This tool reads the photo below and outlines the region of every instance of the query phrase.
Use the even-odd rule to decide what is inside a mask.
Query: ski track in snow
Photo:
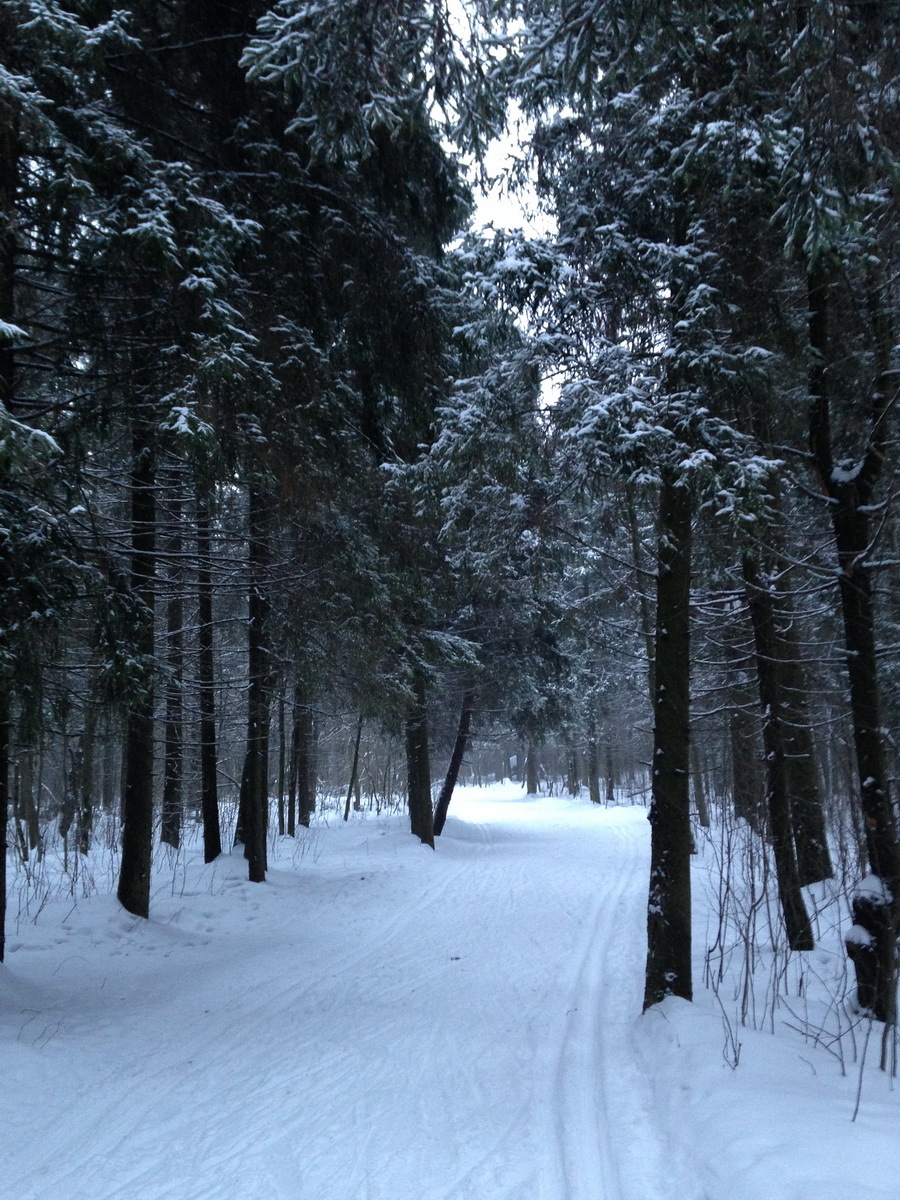
[[[0,1036],[16,1050],[11,1079],[43,1077],[40,1105],[3,1101],[3,1200],[657,1200],[672,1191],[655,1130],[653,1098],[636,1056],[632,1028],[640,1008],[644,953],[648,829],[642,809],[599,809],[566,800],[525,800],[507,791],[492,800],[461,794],[435,855],[401,832],[399,821],[365,821],[325,831],[322,860],[271,874],[269,885],[248,885],[240,860],[227,860],[207,886],[157,904],[164,914],[145,924],[124,918],[110,897],[81,902],[67,933],[28,955],[29,927],[9,961],[20,1007],[3,994]]]

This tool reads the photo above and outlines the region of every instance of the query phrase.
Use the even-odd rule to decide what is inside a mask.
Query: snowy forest
[[[796,1045],[849,1078],[847,1118],[860,1112],[865,1055],[893,1119],[900,903],[900,518],[895,507],[900,381],[900,11],[894,0],[684,0],[118,0],[3,0],[0,27],[0,790],[7,821],[0,891],[0,979],[7,988],[31,940],[64,946],[67,912],[100,912],[119,938],[157,937],[185,880],[221,878],[280,927],[284,865],[298,877],[293,925],[306,923],[303,876],[323,848],[380,828],[425,895],[469,852],[458,886],[487,896],[485,814],[532,799],[551,815],[516,888],[580,877],[578,908],[591,903],[593,838],[624,839],[637,906],[602,961],[631,960],[639,993],[611,997],[630,1021],[701,997],[724,1032],[696,1043],[741,1085],[741,1045],[791,1015]],[[609,1174],[615,1139],[585,1152],[611,1110],[596,1101],[551,1176],[486,1176],[488,1155],[433,1189],[413,1190],[398,1167],[377,1185],[361,1149],[343,1184],[313,1155],[311,1182],[158,1183],[164,1173],[79,1192],[66,1174],[30,1179],[25,1159],[11,1200],[301,1197],[305,1200],[654,1200],[663,1194],[635,1158]],[[827,1188],[784,1172],[747,1182],[746,1200],[894,1200],[900,1168],[872,1129],[884,1178]],[[690,1168],[671,1193],[685,1200],[742,1200],[739,1185]],[[368,903],[368,891],[324,918],[334,946]],[[11,1042],[38,1000],[5,991]],[[553,841],[561,813],[573,814],[575,850]],[[535,896],[506,911],[508,930],[526,920]],[[575,1050],[560,1032],[560,1081]],[[577,1037],[599,1046],[601,1030],[585,1023]],[[385,895],[372,924],[395,920]],[[47,953],[47,987],[64,960]]]

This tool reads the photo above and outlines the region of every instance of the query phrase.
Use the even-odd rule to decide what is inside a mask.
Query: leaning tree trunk
[[[784,740],[782,690],[779,669],[775,615],[771,595],[761,580],[755,558],[748,552],[743,555],[742,567],[755,645],[759,692],[763,713],[763,739],[766,767],[766,799],[779,899],[790,949],[804,951],[814,949],[814,940],[802,892],[795,854]]]
[[[406,744],[408,783],[408,798],[411,832],[425,844],[434,847],[434,831],[428,739],[425,682],[423,672],[416,670],[413,682],[414,697],[411,703],[406,723]]]
[[[155,473],[153,436],[148,423],[142,418],[135,418],[132,431],[131,523],[131,571],[133,592],[141,607],[135,634],[135,653],[142,662],[140,679],[128,711],[125,728],[125,774],[122,804],[123,825],[121,861],[117,895],[125,910],[145,918],[149,916],[150,880],[152,852],[154,739],[154,699],[151,671],[154,652],[155,494]]]
[[[823,273],[811,271],[809,282],[809,336],[812,359],[810,371],[810,452],[821,486],[828,500],[839,570],[839,597],[845,637],[852,722],[867,852],[872,880],[853,897],[854,926],[847,938],[847,951],[856,969],[860,1005],[888,1024],[896,1021],[897,952],[896,939],[900,901],[900,852],[890,794],[882,728],[871,572],[867,562],[871,546],[870,513],[886,450],[887,428],[885,416],[894,382],[891,376],[891,338],[876,280],[870,280],[869,308],[875,349],[875,372],[869,403],[869,431],[863,455],[848,469],[845,464],[835,465],[833,457],[828,370],[831,359],[829,337],[830,283]]]
[[[211,542],[209,508],[206,493],[198,494],[196,506],[196,527],[198,627],[197,631],[198,653],[197,663],[200,739],[201,805],[204,842],[204,861],[209,864],[222,853],[217,784],[216,707],[215,698],[213,610],[211,567]]]
[[[445,824],[449,806],[469,740],[472,717],[475,708],[476,692],[474,686],[469,685],[464,691],[457,735],[445,779],[434,811],[434,836],[440,836]]]
[[[651,864],[648,909],[648,941],[644,1009],[670,995],[692,999],[691,954],[691,860],[689,731],[691,531],[693,504],[689,487],[679,482],[671,468],[664,471],[661,484],[655,645],[654,740],[651,821]]]

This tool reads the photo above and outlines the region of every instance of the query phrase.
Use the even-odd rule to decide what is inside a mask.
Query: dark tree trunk
[[[0,963],[4,962],[5,948],[5,922],[7,902],[7,845],[9,814],[10,750],[10,737],[11,731],[9,686],[7,676],[0,670]]]
[[[6,107],[0,122],[0,320],[13,324],[15,315],[16,195],[17,191],[19,150],[18,115],[12,105]],[[3,962],[5,943],[6,883],[6,855],[9,812],[9,793],[11,746],[9,678],[0,669],[0,821],[0,860],[0,962]],[[15,400],[15,362],[13,346],[0,341],[0,403],[9,411],[13,411]],[[16,16],[10,11],[5,14],[0,11],[0,38],[6,46],[15,34]],[[0,575],[0,595],[6,593],[8,581]],[[0,559],[0,573],[6,572]]]
[[[77,832],[79,852],[83,855],[88,855],[92,835],[95,803],[95,756],[97,709],[96,705],[90,698],[85,707],[81,740],[81,758],[80,781],[77,810]]]
[[[286,827],[285,797],[286,789],[286,745],[285,696],[283,683],[279,696],[278,715],[279,743],[278,776],[278,830],[279,836],[284,836]]]
[[[731,690],[730,709],[728,716],[728,735],[731,769],[731,794],[735,815],[747,822],[757,835],[764,836],[765,828],[762,805],[764,791],[761,778],[759,761],[757,753],[757,734],[756,723],[748,710],[749,701],[746,695],[747,689],[743,683],[734,683]]]
[[[357,729],[352,756],[351,774],[343,815],[344,822],[348,821],[352,802],[358,779],[359,756],[364,717],[360,716],[358,720]]]
[[[566,750],[566,789],[570,796],[577,796],[579,791],[579,757],[577,748],[567,743]]]
[[[183,742],[183,605],[180,589],[182,572],[180,562],[182,539],[179,531],[169,540],[168,553],[172,555],[168,572],[170,594],[166,604],[168,653],[167,658],[168,674],[165,697],[165,742],[160,841],[176,849],[180,846],[182,815]],[[180,512],[176,506],[174,519],[180,522]]]
[[[587,749],[587,767],[589,791],[591,802],[599,805],[601,801],[600,778],[600,755],[596,732],[596,726],[592,723],[590,728]]]
[[[198,623],[198,694],[200,717],[200,751],[201,803],[204,843],[204,862],[210,863],[222,853],[217,784],[217,761],[213,615],[212,594],[210,522],[207,496],[198,496],[196,511]]]
[[[648,944],[644,1009],[670,995],[692,999],[691,956],[691,903],[690,864],[692,848],[689,784],[689,733],[691,530],[693,504],[688,486],[680,485],[671,470],[665,470],[661,482],[655,649],[654,738],[651,820],[651,865],[648,910]]]
[[[626,483],[626,504],[631,542],[635,581],[635,588],[638,594],[641,632],[645,646],[648,681],[648,693],[652,699],[655,693],[654,634],[651,606],[643,585],[644,557],[638,526],[635,501],[632,486]]]
[[[34,768],[35,753],[31,750],[27,750],[20,757],[20,785],[22,801],[23,813],[28,835],[28,846],[31,851],[37,850],[40,858],[41,854],[40,809],[35,787]]]
[[[16,246],[16,205],[19,176],[19,163],[20,151],[18,106],[6,95],[0,120],[0,320],[9,324],[15,324]],[[9,341],[0,338],[0,401],[10,413],[15,409],[15,348]],[[11,10],[5,13],[0,9],[0,46],[9,46],[16,35],[17,18]]]
[[[81,789],[81,779],[82,749],[80,736],[71,745],[71,735],[64,728],[63,735],[63,758],[64,766],[63,793],[57,832],[64,845],[64,856],[68,851],[68,836],[75,818],[78,799]]]
[[[696,745],[692,743],[691,748],[691,765],[693,784],[699,824],[702,828],[708,828],[710,824],[709,813],[703,771]]]
[[[780,644],[784,722],[782,728],[799,879],[802,886],[832,877],[833,871],[827,837],[827,827],[818,776],[817,761],[806,698],[808,692],[807,673],[801,660],[794,630],[794,620],[789,597],[782,596],[779,603],[783,618],[779,635]]]
[[[304,827],[309,827],[312,813],[315,809],[315,730],[312,712],[306,700],[302,687],[298,685],[295,694],[296,713],[294,730],[296,755],[297,822]]]
[[[152,663],[154,653],[155,495],[154,449],[151,430],[142,418],[133,422],[132,451],[131,506],[132,585],[135,596],[143,607],[135,637],[135,651],[142,661],[142,677],[130,705],[125,727],[125,777],[122,802],[123,820],[121,864],[117,895],[126,910],[137,916],[148,918],[152,851],[154,742]]]
[[[875,281],[870,282],[869,307],[875,351],[875,374],[869,402],[869,425],[864,453],[850,470],[833,460],[828,370],[831,357],[829,339],[830,282],[822,274],[811,272],[809,283],[809,336],[812,359],[810,371],[810,451],[823,492],[827,495],[839,567],[839,595],[846,643],[851,712],[862,810],[870,872],[881,882],[854,899],[854,926],[865,928],[868,938],[848,937],[847,950],[856,968],[861,1004],[880,1020],[891,1024],[896,1020],[897,922],[900,905],[900,853],[890,795],[882,729],[871,571],[866,562],[870,549],[870,512],[884,457],[886,433],[884,415],[894,383],[891,377],[891,340]]]
[[[813,949],[814,942],[796,865],[783,731],[783,704],[775,614],[771,595],[760,578],[757,564],[751,553],[745,553],[741,562],[755,643],[759,692],[763,713],[763,739],[766,767],[766,801],[780,903],[790,949],[804,951]]]
[[[535,743],[531,742],[528,747],[525,766],[525,773],[526,791],[528,795],[537,795],[540,789],[539,772],[539,749]]]
[[[425,680],[421,671],[416,671],[413,682],[414,696],[406,722],[406,744],[409,812],[412,833],[425,844],[434,847],[434,834],[427,722]]]
[[[474,686],[469,686],[464,690],[457,734],[447,771],[435,809],[434,818],[434,836],[440,836],[444,827],[453,792],[469,741],[471,723],[476,701],[476,692]]]
[[[294,689],[294,696],[292,710],[292,726],[288,775],[288,792],[286,829],[288,836],[294,837],[296,833],[297,817],[297,792],[300,752],[300,741],[301,737],[300,718],[303,697],[301,685],[296,683]]]
[[[264,882],[267,865],[268,788],[268,737],[271,658],[268,640],[269,605],[265,590],[265,572],[268,561],[268,507],[266,497],[255,487],[251,487],[249,493],[248,538],[249,571],[248,670],[248,722],[247,745],[242,783],[241,824],[250,882]]]

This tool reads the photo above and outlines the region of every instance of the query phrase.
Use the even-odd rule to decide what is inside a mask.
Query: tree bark
[[[83,716],[83,727],[81,737],[81,754],[80,785],[77,808],[77,835],[79,852],[83,855],[89,854],[93,825],[95,802],[95,758],[97,707],[92,697],[88,697]]]
[[[168,675],[165,696],[165,741],[160,841],[176,849],[180,846],[182,814],[183,742],[183,603],[180,589],[182,572],[180,562],[182,541],[180,530],[169,540],[168,551],[172,556],[168,571],[169,595],[166,606],[168,651],[167,658]],[[176,506],[174,516],[176,522],[180,522],[180,509]]]
[[[434,819],[434,836],[440,836],[445,824],[449,806],[469,740],[471,723],[476,701],[475,687],[470,685],[464,690],[458,730],[446,776],[435,808]]]
[[[703,828],[709,828],[710,822],[708,805],[702,767],[696,745],[692,742],[691,749],[691,765],[694,793],[697,809],[699,825]]]
[[[529,742],[525,766],[525,773],[526,791],[528,795],[537,795],[540,791],[539,768],[539,750],[535,742]]]
[[[689,784],[689,731],[691,532],[693,505],[689,488],[678,481],[671,469],[665,469],[661,482],[655,647],[654,738],[651,820],[651,864],[648,909],[648,941],[644,1009],[671,995],[692,999],[691,954],[691,902],[690,863],[692,849]]]
[[[351,774],[344,808],[343,821],[348,821],[355,788],[357,784],[359,763],[359,756],[363,723],[363,718],[361,714],[358,721],[352,758]]]
[[[875,282],[870,280],[869,306],[875,350],[875,373],[868,407],[869,426],[863,455],[854,464],[833,463],[829,384],[830,347],[829,336],[830,282],[822,271],[809,271],[810,412],[809,447],[822,490],[828,498],[839,570],[839,597],[845,637],[852,722],[869,869],[879,882],[854,897],[854,928],[862,927],[869,937],[848,936],[847,949],[857,973],[860,1003],[886,1024],[896,1021],[897,950],[896,936],[900,903],[900,858],[883,743],[871,571],[866,562],[871,543],[870,512],[885,453],[886,423],[883,418],[891,385],[891,338]]]
[[[9,107],[0,120],[0,319],[11,324],[15,316],[16,199],[18,182],[19,139],[17,111]],[[2,823],[0,830],[0,939],[0,963],[4,956],[5,941],[7,832],[9,819],[11,738],[9,678],[0,668],[0,819]],[[15,360],[13,346],[0,341],[0,403],[12,412],[15,402]],[[0,15],[0,35],[5,43],[15,32],[15,18],[11,11]],[[0,594],[5,593],[8,580],[0,578]]]
[[[155,471],[153,437],[148,423],[141,417],[133,421],[132,440],[131,514],[132,584],[135,596],[142,608],[135,637],[135,650],[141,661],[141,679],[131,702],[125,725],[125,776],[122,805],[123,811],[122,851],[117,896],[126,910],[137,916],[148,918],[152,851],[154,744],[154,697],[151,672],[154,652],[155,550]]]
[[[311,815],[315,808],[314,747],[315,734],[312,714],[303,685],[298,682],[295,686],[293,708],[293,723],[288,814],[288,835],[295,836],[297,823],[309,828]]]
[[[590,727],[587,748],[587,762],[588,784],[591,802],[599,805],[601,801],[600,778],[600,754],[595,724],[592,720]]]
[[[10,691],[7,675],[0,670],[0,963],[4,962],[5,950],[5,923],[7,903],[7,843],[9,815],[10,745],[11,724],[10,717]]]
[[[406,742],[408,789],[408,801],[411,831],[424,844],[434,847],[434,832],[428,739],[425,681],[422,671],[417,670],[414,675],[413,684],[414,695],[406,723]]]
[[[795,841],[795,849],[800,882],[803,886],[832,877],[833,869],[828,843],[826,819],[818,777],[817,758],[806,699],[808,691],[807,673],[801,660],[794,629],[794,619],[789,597],[783,596],[778,600],[782,616],[778,633],[781,659],[784,749]]]
[[[217,761],[213,615],[211,565],[211,545],[209,507],[206,495],[200,493],[196,505],[197,579],[198,615],[198,695],[200,715],[200,748],[201,804],[204,844],[204,861],[209,864],[222,853],[217,784]]]
[[[815,948],[812,932],[802,893],[795,855],[782,718],[782,696],[774,609],[771,596],[761,580],[755,558],[748,552],[743,555],[742,568],[755,643],[759,692],[763,713],[763,740],[766,764],[766,799],[779,899],[790,949],[804,951]]]
[[[248,720],[247,745],[242,783],[241,823],[250,882],[264,882],[267,865],[268,786],[268,737],[271,658],[268,637],[269,604],[265,591],[265,572],[268,562],[268,500],[255,485],[249,491],[248,537],[249,587],[248,654]]]
[[[278,714],[279,747],[278,770],[278,830],[279,836],[284,836],[286,829],[285,795],[286,791],[286,732],[285,709],[286,705],[284,683],[282,683],[279,695]]]

